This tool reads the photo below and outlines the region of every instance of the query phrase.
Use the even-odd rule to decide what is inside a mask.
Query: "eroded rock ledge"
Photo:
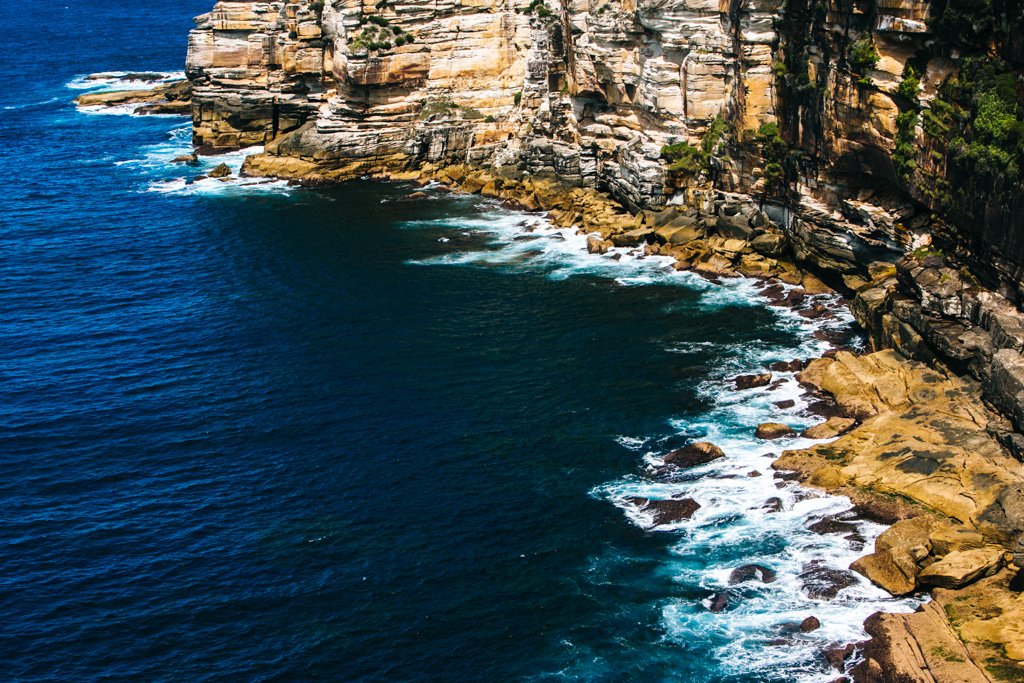
[[[912,615],[876,615],[866,624],[873,638],[864,648],[865,659],[851,671],[856,681],[961,681],[1020,680],[1024,658],[1024,595],[1008,585],[1018,571],[1017,539],[1024,522],[1024,466],[999,443],[998,435],[1010,429],[1009,421],[985,405],[976,382],[943,369],[908,360],[892,349],[859,356],[844,352],[809,363],[799,380],[813,390],[833,397],[841,413],[860,422],[858,427],[835,440],[803,451],[786,451],[776,462],[777,468],[799,472],[805,483],[852,496],[865,511],[890,508],[893,497],[899,501],[901,519],[878,538],[873,553],[855,562],[851,567],[896,596],[932,589],[933,601]]]

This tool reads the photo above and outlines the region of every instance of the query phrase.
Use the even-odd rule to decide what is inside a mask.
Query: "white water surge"
[[[712,643],[711,650],[694,654],[715,661],[714,669],[731,680],[832,681],[838,674],[823,658],[827,647],[864,640],[863,620],[876,611],[904,612],[916,609],[919,599],[895,599],[847,568],[868,551],[885,526],[855,517],[849,498],[821,493],[775,476],[770,464],[782,450],[804,448],[818,442],[798,437],[763,442],[753,435],[758,423],[783,422],[800,431],[825,419],[808,413],[808,398],[792,372],[775,373],[773,386],[739,391],[730,380],[738,374],[764,372],[769,362],[816,358],[831,347],[813,335],[816,330],[841,330],[850,328],[854,319],[831,295],[809,296],[802,306],[829,304],[833,316],[812,321],[791,309],[775,307],[776,325],[794,332],[803,341],[798,347],[734,346],[698,389],[711,408],[695,419],[672,419],[671,429],[691,441],[709,441],[721,447],[727,456],[707,465],[658,477],[656,472],[669,445],[648,435],[621,435],[618,444],[637,453],[644,475],[631,475],[596,488],[591,495],[614,503],[633,524],[655,533],[671,533],[672,541],[667,570],[681,586],[706,588],[708,599],[670,599],[660,607],[665,640],[685,647],[689,642]],[[571,229],[555,229],[543,217],[505,211],[497,206],[477,220],[408,222],[408,229],[447,227],[465,233],[490,237],[488,250],[457,252],[413,262],[417,264],[502,267],[535,271],[556,280],[582,274],[612,279],[621,285],[675,284],[701,293],[699,308],[768,306],[767,300],[758,294],[764,283],[746,278],[725,279],[719,285],[690,272],[675,272],[671,257],[643,256],[642,249],[617,248],[604,255],[586,253],[586,238]],[[691,498],[701,505],[690,519],[659,526],[635,499],[661,500]],[[731,572],[749,564],[763,566],[776,574],[770,583],[755,578],[730,585]],[[681,354],[706,352],[710,342],[697,341],[666,349]],[[816,533],[807,527],[827,518],[844,522],[831,533]],[[819,618],[821,627],[806,634],[795,627],[810,615]],[[712,595],[724,595],[729,605],[720,613],[709,609]],[[559,676],[586,677],[584,672],[563,671]],[[791,408],[776,406],[792,400]]]

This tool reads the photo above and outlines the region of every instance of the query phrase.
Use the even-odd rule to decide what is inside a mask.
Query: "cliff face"
[[[1024,364],[1020,335],[1006,334],[1024,278],[1024,87],[1022,81],[1024,9],[1007,0],[564,0],[418,0],[258,2],[221,0],[190,35],[187,72],[193,87],[194,142],[210,152],[264,143],[266,151],[246,162],[249,173],[318,180],[459,164],[486,170],[497,178],[551,177],[563,185],[606,191],[629,209],[650,216],[667,205],[695,208],[715,220],[721,190],[755,197],[785,234],[793,256],[862,291],[861,317],[879,347],[894,347],[920,358],[945,360],[983,381],[993,399],[1024,428]],[[937,263],[931,289],[960,286],[957,295],[931,294],[911,277],[872,281],[872,265],[916,248]],[[761,233],[729,218],[730,236],[749,240]],[[659,225],[641,214],[634,227]]]
[[[784,234],[792,256],[860,292],[857,309],[877,348],[894,347],[915,358],[943,361],[981,380],[988,397],[1024,429],[1024,326],[1016,309],[1024,276],[1024,80],[1023,8],[1008,0],[546,0],[301,0],[293,2],[219,1],[190,34],[187,73],[193,87],[194,138],[198,148],[213,151],[265,144],[265,153],[248,158],[247,172],[308,180],[329,180],[457,165],[484,170],[497,179],[549,178],[563,185],[605,191],[638,215],[635,221],[615,219],[617,226],[658,228],[672,219],[654,215],[667,205],[699,212],[703,233],[750,240],[773,228],[760,219],[740,220],[723,204],[721,191],[754,197]],[[929,262],[915,275],[879,277],[875,264],[914,249]],[[1024,455],[1024,437],[1014,447]]]

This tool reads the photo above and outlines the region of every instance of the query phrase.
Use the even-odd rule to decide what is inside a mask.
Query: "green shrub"
[[[908,110],[897,115],[896,120],[897,133],[895,139],[895,147],[892,155],[896,172],[898,176],[906,181],[910,180],[917,166],[916,159],[917,152],[916,135],[916,128],[919,118],[917,110]]]
[[[918,98],[920,82],[915,71],[912,66],[908,65],[905,70],[903,78],[898,87],[898,93],[903,97],[911,101],[916,102]]]
[[[863,84],[868,72],[874,69],[881,58],[875,47],[870,35],[863,35],[851,44],[848,53],[848,60],[851,70],[862,77],[859,82]]]
[[[522,91],[517,91],[514,95],[514,105],[519,106],[521,102],[522,98]]]
[[[664,146],[661,150],[661,157],[669,162],[668,169],[670,173],[686,176],[694,176],[703,170],[705,166],[705,156],[702,150],[686,142]]]

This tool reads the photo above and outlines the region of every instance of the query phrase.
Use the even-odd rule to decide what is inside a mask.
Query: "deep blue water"
[[[406,201],[410,187],[364,182],[318,191],[212,182],[185,185],[192,172],[168,162],[187,149],[187,120],[76,112],[68,84],[92,71],[180,69],[191,16],[209,9],[210,0],[52,3],[46,0],[28,6],[5,4],[0,126],[2,192],[0,372],[0,656],[6,680],[204,681],[785,680],[831,676],[820,655],[822,645],[854,635],[881,596],[862,584],[831,604],[807,599],[794,576],[812,558],[839,563],[853,551],[845,541],[802,532],[806,520],[847,507],[842,499],[808,497],[790,484],[778,490],[771,478],[729,477],[771,462],[748,434],[756,422],[780,415],[771,402],[799,393],[794,384],[740,398],[724,388],[730,374],[823,349],[800,318],[763,305],[748,282],[720,287],[664,271],[664,263],[586,257],[576,236],[524,231],[525,218],[481,200],[433,193],[429,200]],[[643,460],[699,436],[726,444],[731,459],[690,482],[651,482]],[[714,616],[703,602],[735,566],[754,558],[780,570],[775,587],[737,589],[729,612]],[[703,511],[675,531],[653,530],[627,498],[683,493],[700,500]],[[820,634],[778,644],[779,625],[814,611],[827,624]],[[782,496],[787,511],[769,518],[758,508],[769,496]],[[812,422],[800,405],[781,416],[798,426]]]

